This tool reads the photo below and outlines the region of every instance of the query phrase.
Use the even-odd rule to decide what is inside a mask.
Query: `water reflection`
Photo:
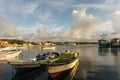
[[[101,56],[107,56],[109,53],[109,48],[99,48],[98,50],[98,54]]]
[[[118,72],[117,72],[115,68],[117,67],[106,65],[107,64],[103,65],[98,64],[97,66],[97,64],[92,62],[88,60],[84,60],[80,61],[80,64],[76,73],[75,79],[72,80],[119,80],[119,76],[120,76]]]
[[[118,48],[99,48],[95,45],[80,45],[78,46],[56,46],[56,51],[57,51],[61,52],[66,50],[67,49],[74,51],[78,50],[80,53],[80,63],[77,63],[80,65],[76,65],[73,69],[67,71],[61,75],[53,79],[50,78],[48,72],[45,70],[41,68],[26,72],[18,74],[16,74],[14,78],[13,78],[12,74],[11,76],[12,71],[10,67],[10,65],[6,64],[0,64],[0,80],[120,80],[120,56],[119,58],[120,53],[120,49]],[[23,51],[23,55],[22,59],[28,59],[34,57],[34,56],[43,52],[45,52],[38,47],[40,46],[36,46],[34,47],[27,51],[28,50]],[[11,79],[12,77],[13,79]],[[76,67],[78,68],[75,68]]]
[[[15,75],[16,71],[14,69],[13,70],[11,66],[5,63],[0,63],[0,80],[11,80]]]
[[[111,48],[111,54],[114,56],[120,56],[120,48]]]
[[[28,79],[33,80],[34,80],[38,77],[45,72],[45,68],[43,67],[41,67],[37,69],[28,70],[30,71],[25,71],[17,72],[14,78],[12,79],[15,80],[30,80]],[[46,74],[46,76],[47,76],[47,75]]]

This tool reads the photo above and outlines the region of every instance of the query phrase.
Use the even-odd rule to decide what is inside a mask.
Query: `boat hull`
[[[98,40],[98,44],[99,48],[109,48],[110,46],[110,45],[109,41],[105,40]]]
[[[6,53],[2,53],[0,56],[0,60],[7,60],[17,58],[22,51],[17,51],[13,52],[9,53],[10,52]]]
[[[37,68],[41,66],[41,62],[39,61],[8,61],[8,64],[12,65],[13,69],[14,68],[18,71],[22,71],[31,70],[35,68]]]
[[[120,46],[120,39],[118,38],[115,38],[111,39],[110,45],[111,43],[111,48],[119,48]]]
[[[42,47],[42,49],[49,50],[55,50],[55,47],[53,46],[51,47]]]
[[[53,78],[59,75],[65,71],[69,70],[69,69],[73,68],[78,61],[80,59],[76,58],[75,60],[70,63],[65,64],[61,65],[55,65],[57,66],[53,65],[54,66],[50,65],[52,66],[48,66],[48,72],[52,78]]]

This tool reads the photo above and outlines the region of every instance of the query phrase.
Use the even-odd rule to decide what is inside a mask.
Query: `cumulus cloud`
[[[113,21],[113,28],[115,32],[120,34],[120,30],[119,32],[120,28],[120,11],[116,11],[114,14],[112,21]]]
[[[120,22],[120,11],[116,11],[113,16],[112,21],[110,20],[105,22],[101,22],[98,18],[90,14],[87,14],[86,10],[88,9],[84,9],[82,10],[73,10],[72,14],[73,18],[73,22],[70,28],[66,29],[65,30],[65,26],[59,26],[56,24],[52,25],[54,26],[49,26],[41,24],[32,25],[34,26],[30,28],[29,27],[27,28],[20,28],[19,26],[19,28],[15,26],[11,26],[8,22],[6,16],[5,16],[1,14],[0,15],[0,37],[14,37],[26,40],[36,41],[45,40],[50,40],[57,39],[61,40],[62,38],[62,40],[67,39],[72,39],[76,40],[81,39],[93,39],[93,35],[95,37],[96,35],[94,34],[101,34],[105,32],[109,33],[107,34],[115,32],[119,33],[120,28],[119,24],[120,26],[119,20]]]
[[[10,26],[8,23],[7,19],[4,15],[0,14],[0,37],[17,37],[18,36],[20,31],[19,30],[18,28],[14,26]]]
[[[65,30],[64,31],[65,27],[64,26],[54,27],[49,28],[53,30],[49,31],[47,27],[49,26],[46,27],[46,25],[35,25],[37,26],[37,30],[34,36],[36,37],[34,38],[38,40],[39,39],[91,39],[91,38],[93,34],[93,29],[94,29],[96,25],[98,25],[100,21],[98,20],[100,19],[98,19],[92,15],[88,15],[86,12],[86,9],[82,9],[84,10],[73,10],[72,14],[74,19],[73,23],[71,27]]]
[[[74,19],[74,21],[71,28],[68,36],[71,36],[73,38],[78,38],[87,39],[91,39],[91,35],[92,37],[94,27],[99,24],[100,20],[92,15],[88,15],[86,12],[86,9],[82,9],[84,10],[79,11],[81,10],[73,10],[73,14],[72,12]]]
[[[99,19],[98,19],[92,15],[88,15],[86,12],[86,9],[82,9],[84,10],[73,10],[72,14],[74,19],[73,18],[73,23],[70,28],[69,28],[65,30],[64,31],[65,27],[64,26],[60,26],[56,27],[57,26],[53,27],[50,27],[51,31],[49,31],[47,27],[49,26],[46,27],[46,25],[42,25],[38,24],[36,26],[36,32],[34,34],[34,39],[38,40],[43,39],[48,39],[46,40],[53,39],[91,39],[94,33],[93,34],[93,30],[97,24],[98,25],[100,23]]]
[[[111,38],[113,36],[110,34],[114,33],[113,24],[114,23],[110,20],[108,21],[102,22],[94,28],[94,36],[93,34],[94,38],[99,39],[101,38],[101,35],[105,34],[107,38]]]

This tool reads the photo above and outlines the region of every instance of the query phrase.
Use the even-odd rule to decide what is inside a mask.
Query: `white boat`
[[[20,50],[18,51],[7,51],[3,52],[5,51],[0,52],[0,60],[7,60],[15,58],[17,58],[22,51]]]
[[[4,47],[6,48],[1,48],[0,51],[5,51],[10,50],[8,51],[12,50],[10,51],[15,50],[16,50],[16,47]]]
[[[59,75],[65,71],[66,71],[74,67],[77,62],[79,61],[78,54],[79,53],[72,53],[68,54],[60,54],[62,55],[58,58],[53,59],[49,61],[46,61],[49,63],[46,63],[46,67],[48,71],[48,72],[52,78],[53,78]]]
[[[41,49],[46,49],[55,50],[55,46],[44,46],[46,47],[41,47]]]
[[[9,64],[18,71],[29,70],[31,69],[40,67],[41,66],[40,62],[41,64],[41,61],[27,60],[16,60],[14,61],[8,61],[8,65]]]
[[[15,48],[23,50],[25,49],[28,49],[28,46],[26,45],[20,45]]]
[[[35,68],[37,68],[41,66],[41,62],[42,63],[46,62],[46,60],[50,60],[49,59],[57,57],[59,54],[55,52],[52,53],[48,52],[46,53],[44,53],[40,55],[37,55],[35,58],[31,58],[27,60],[14,60],[16,61],[11,60],[13,61],[9,60],[8,63],[9,64],[14,67],[17,71],[22,71],[29,70]]]

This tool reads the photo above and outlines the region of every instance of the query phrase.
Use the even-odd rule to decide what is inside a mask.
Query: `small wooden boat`
[[[48,72],[52,78],[53,78],[59,75],[65,71],[66,71],[74,67],[75,65],[79,60],[78,55],[80,54],[76,53],[70,53],[66,54],[61,54],[60,57],[53,59],[50,60],[45,63],[44,65],[46,65],[46,67],[48,71]]]
[[[30,70],[34,68],[37,68],[41,66],[41,63],[46,62],[46,60],[52,59],[60,55],[56,52],[47,52],[45,53],[44,53],[40,55],[40,54],[35,57],[36,58],[31,58],[28,60],[18,60],[12,61],[8,61],[8,64],[12,65],[17,71],[23,71]]]
[[[17,58],[22,51],[20,50],[18,51],[7,51],[3,52],[5,51],[0,52],[0,60],[7,60],[15,58]]]
[[[41,47],[41,49],[45,49],[46,51],[46,49],[51,50],[55,50],[55,46],[43,46],[45,47]]]
[[[15,48],[23,50],[25,49],[28,49],[28,46],[26,45],[20,45]]]
[[[1,48],[0,51],[11,51],[16,50],[16,47],[4,47],[6,48]]]
[[[9,64],[18,71],[24,71],[29,70],[40,67],[41,65],[41,61],[27,60],[16,60],[14,61],[8,61],[8,65]]]

